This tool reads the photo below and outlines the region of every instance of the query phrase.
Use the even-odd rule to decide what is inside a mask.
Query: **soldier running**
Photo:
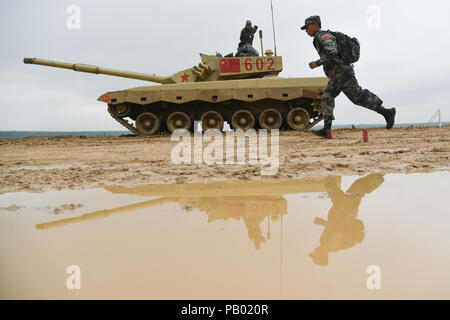
[[[327,130],[331,130],[332,122],[334,119],[333,112],[335,104],[335,98],[339,95],[341,91],[355,104],[374,111],[384,116],[387,124],[385,128],[390,129],[394,126],[396,112],[396,108],[386,109],[382,106],[383,102],[377,95],[366,89],[361,89],[355,76],[353,65],[344,62],[339,54],[338,45],[336,38],[329,30],[325,31],[321,30],[321,20],[319,16],[311,16],[305,20],[305,24],[301,29],[306,31],[309,36],[314,38],[313,44],[321,59],[309,63],[310,68],[313,69],[323,65],[324,71],[329,80],[328,85],[323,95],[322,100],[324,123],[324,128],[320,130],[311,130],[312,133],[323,138],[327,138]]]

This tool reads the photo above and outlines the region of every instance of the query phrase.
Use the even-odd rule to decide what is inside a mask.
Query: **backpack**
[[[339,32],[329,31],[336,39],[337,42],[339,55],[345,64],[350,64],[354,63],[358,61],[360,57],[360,44],[357,38],[351,38],[345,34]]]

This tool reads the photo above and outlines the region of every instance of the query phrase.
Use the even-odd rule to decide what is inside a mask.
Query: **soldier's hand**
[[[258,28],[258,26],[256,25],[254,27],[256,31]]]
[[[312,69],[314,69],[318,67],[319,67],[314,60],[313,62],[311,62],[309,63],[309,67]]]

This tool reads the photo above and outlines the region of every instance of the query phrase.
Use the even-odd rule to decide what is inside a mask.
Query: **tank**
[[[142,86],[118,91],[112,91],[101,95],[97,100],[107,104],[107,110],[112,117],[131,132],[140,136],[148,136],[167,131],[172,132],[177,129],[193,130],[195,121],[200,121],[203,130],[214,129],[223,129],[225,120],[234,129],[247,130],[253,128],[289,130],[308,130],[323,119],[321,97],[327,85],[327,78],[322,77],[310,78],[282,78],[277,76],[283,69],[281,56],[276,56],[268,49],[265,56],[247,57],[223,57],[219,54],[213,55],[200,54],[201,62],[194,67],[177,72],[171,76],[162,76],[103,68],[91,65],[70,63],[31,58],[25,58],[23,63],[68,69],[80,72],[109,75],[159,83],[159,85]]]

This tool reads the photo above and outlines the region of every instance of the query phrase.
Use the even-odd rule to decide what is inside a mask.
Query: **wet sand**
[[[450,299],[450,217],[443,201],[448,196],[450,172],[412,174],[371,174],[364,176],[314,178],[286,181],[243,182],[239,181],[186,184],[147,185],[127,188],[120,186],[95,189],[52,191],[41,193],[20,192],[0,194],[0,299],[275,299]],[[78,266],[80,271],[80,289],[69,290],[66,284],[71,275],[65,272],[69,266]],[[372,278],[374,267],[378,268],[376,282]]]
[[[146,138],[131,137],[97,138],[32,138],[13,140],[0,140],[0,192],[29,191],[40,192],[51,189],[74,189],[112,185],[134,186],[143,184],[185,183],[230,180],[258,181],[265,178],[261,176],[261,165],[179,165],[171,163],[171,151],[178,142],[171,142],[169,135]],[[363,143],[362,129],[333,130],[333,140],[325,140],[318,138],[307,132],[280,132],[279,171],[272,179],[300,179],[306,177],[322,177],[332,175],[364,175],[372,172],[385,173],[407,173],[450,170],[450,126],[440,128],[433,127],[423,128],[400,128],[389,131],[379,128],[369,130],[369,143]]]

